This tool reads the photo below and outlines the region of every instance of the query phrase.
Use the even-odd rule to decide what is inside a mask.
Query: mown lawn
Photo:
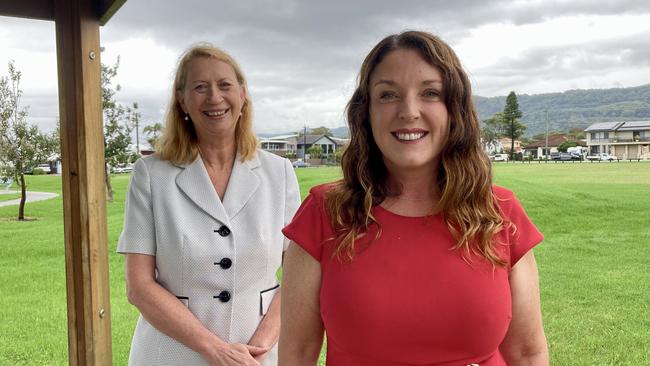
[[[535,250],[540,271],[543,314],[553,365],[650,365],[650,258],[650,163],[621,163],[594,164],[496,164],[495,169],[496,183],[514,190],[533,219],[547,239]],[[27,204],[26,215],[36,221],[16,222],[17,206],[0,207],[0,295],[0,365],[67,365],[66,304],[62,206],[62,196],[55,199]],[[114,252],[121,226],[128,175],[113,176],[116,202],[107,204],[114,365],[126,365],[132,332],[137,318],[137,311],[127,303],[125,295],[122,257]],[[337,168],[297,168],[303,198],[314,184],[333,180],[341,175]],[[61,178],[52,176],[29,176],[28,189],[61,193]]]
[[[0,191],[0,202],[13,200],[21,197],[21,193],[5,192]]]

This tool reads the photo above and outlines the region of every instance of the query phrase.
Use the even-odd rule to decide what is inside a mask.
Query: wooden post
[[[56,24],[56,35],[60,109],[63,194],[65,237],[69,358],[70,365],[111,365],[112,361],[107,246],[107,232],[104,175],[104,152],[100,87],[101,77],[98,10],[91,0],[54,0],[54,13]]]

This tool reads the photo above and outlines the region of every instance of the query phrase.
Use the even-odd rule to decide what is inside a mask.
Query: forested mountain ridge
[[[650,120],[650,84],[634,87],[624,88],[573,90],[557,93],[538,94],[534,95],[522,94],[517,95],[519,107],[523,114],[520,121],[527,126],[526,137],[545,132],[546,128],[546,111],[548,111],[548,125],[549,131],[567,131],[572,128],[579,128],[583,129],[596,122],[644,120]],[[505,105],[506,96],[488,97],[474,96],[474,102],[481,121],[486,119],[503,110]]]

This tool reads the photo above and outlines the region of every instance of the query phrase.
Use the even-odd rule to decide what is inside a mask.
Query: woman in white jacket
[[[276,277],[287,242],[280,229],[290,221],[300,201],[297,180],[288,160],[257,149],[257,141],[252,131],[252,108],[244,77],[238,65],[228,54],[210,45],[202,44],[191,48],[181,56],[176,74],[164,132],[155,155],[140,159],[135,165],[127,198],[124,230],[118,243],[118,252],[126,254],[126,279],[129,300],[141,313],[133,338],[129,363],[135,365],[277,365],[276,343],[279,335],[280,292]]]

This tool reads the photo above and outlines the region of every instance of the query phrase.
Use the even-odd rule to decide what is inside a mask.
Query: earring
[[[189,117],[187,113],[185,113],[184,119],[185,121],[189,121]]]

